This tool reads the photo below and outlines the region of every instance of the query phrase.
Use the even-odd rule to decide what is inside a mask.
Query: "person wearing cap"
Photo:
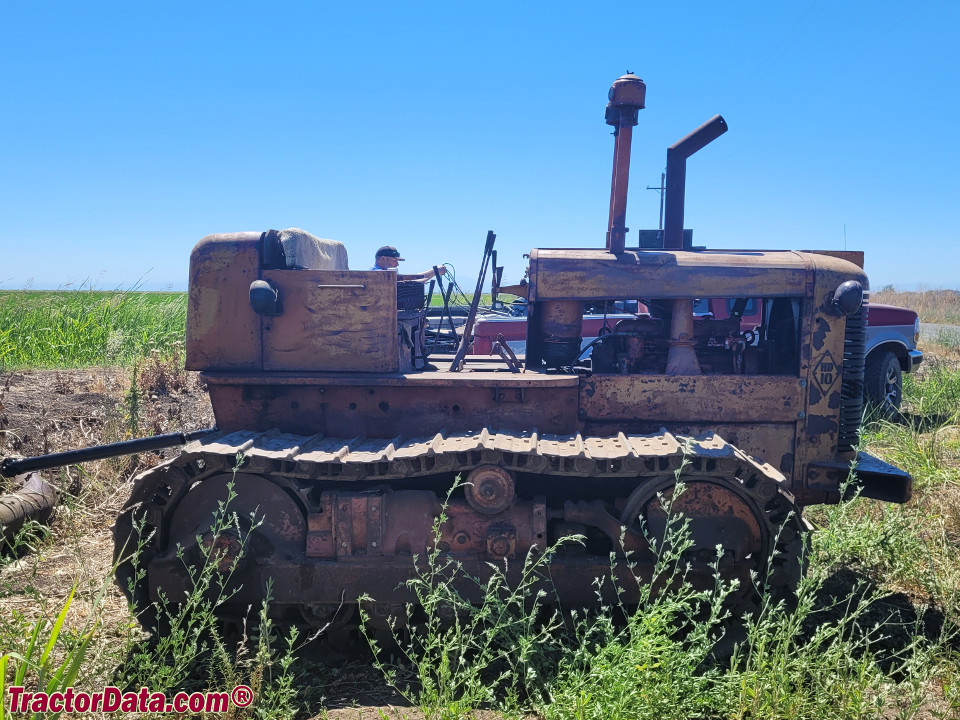
[[[376,252],[375,259],[375,263],[371,270],[391,270],[396,271],[400,262],[404,260],[400,255],[397,249],[392,246],[382,246]],[[428,280],[434,276],[434,272],[431,268],[430,270],[417,274],[398,274],[398,280],[417,280],[424,281]],[[444,266],[440,265],[437,270],[440,275],[445,274],[446,270]]]

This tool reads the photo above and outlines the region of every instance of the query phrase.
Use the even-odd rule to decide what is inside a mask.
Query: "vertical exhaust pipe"
[[[615,80],[608,93],[609,102],[606,107],[605,116],[606,123],[614,127],[615,142],[608,229],[606,236],[606,248],[609,252],[617,254],[624,251],[626,233],[625,218],[633,126],[638,123],[638,111],[644,108],[645,94],[645,83],[635,75],[628,73]]]
[[[725,120],[717,115],[668,148],[667,153],[665,217],[664,222],[664,249],[683,249],[683,237],[686,161],[685,160],[728,130]]]
[[[683,250],[686,159],[728,130],[725,120],[720,115],[716,115],[684,138],[669,147],[667,153],[666,184],[666,200],[664,226],[664,249]],[[701,371],[694,347],[693,301],[689,299],[673,299],[671,326],[666,369],[667,375],[700,375]]]

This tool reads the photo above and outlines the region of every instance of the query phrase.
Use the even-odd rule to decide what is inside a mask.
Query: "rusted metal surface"
[[[257,475],[244,472],[219,474],[192,489],[189,501],[179,505],[176,513],[169,516],[167,542],[187,547],[195,544],[195,537],[206,535],[210,531],[213,511],[223,502],[231,514],[235,512],[242,527],[230,529],[248,533],[252,525],[260,522],[259,533],[271,539],[269,551],[273,556],[280,557],[304,550],[306,537],[306,523],[302,512],[293,498],[277,485]],[[228,484],[232,484],[236,496],[227,506]],[[260,547],[257,551],[263,553],[267,548]]]
[[[815,272],[811,272],[812,288],[811,310],[805,319],[800,350],[800,376],[806,380],[804,415],[797,427],[797,468],[799,476],[795,484],[804,487],[808,481],[806,467],[832,455],[837,460],[849,463],[855,459],[854,451],[838,452],[839,414],[842,404],[843,367],[845,344],[845,319],[835,317],[832,312],[833,293],[842,282],[853,279],[866,283],[866,277],[860,272],[852,277],[839,266],[834,258],[818,255],[807,256]]]
[[[601,250],[559,250],[533,249],[530,258],[531,289],[529,295],[531,300],[652,297],[675,298],[765,296],[804,296],[808,277],[806,263],[800,254],[788,252],[701,253],[652,251],[626,251],[617,256]]]
[[[357,374],[348,378],[360,382],[340,383],[331,376],[288,378],[286,384],[274,384],[264,378],[232,378],[206,376],[218,427],[225,430],[281,428],[285,431],[301,434],[343,434],[388,437],[408,428],[420,433],[480,428],[492,421],[511,427],[526,428],[536,426],[547,432],[569,432],[577,426],[577,378],[570,376],[535,376],[540,382],[525,383],[526,374],[505,372],[482,372],[458,373],[434,372],[383,381]]]
[[[715,422],[796,422],[804,408],[804,389],[796,377],[705,375],[672,378],[660,375],[599,375],[583,379],[579,406],[586,419],[642,419],[648,421],[699,421],[709,417]]]
[[[57,502],[57,495],[55,489],[47,483],[36,472],[22,477],[23,482],[15,492],[0,497],[0,550],[4,549],[13,539],[17,532],[29,521],[44,523],[48,520]]]
[[[559,476],[592,477],[632,477],[660,466],[667,460],[678,467],[685,457],[716,457],[714,442],[719,442],[725,453],[777,477],[779,472],[755,461],[709,432],[698,438],[678,437],[664,431],[648,434],[618,434],[608,437],[585,436],[580,433],[563,434],[541,433],[536,430],[499,432],[484,428],[476,431],[442,432],[427,436],[398,435],[392,438],[377,438],[315,435],[301,436],[273,430],[261,433],[251,431],[221,432],[187,445],[180,456],[186,462],[200,461],[206,465],[220,465],[239,454],[246,455],[249,468],[259,471],[278,470],[286,476],[307,479],[342,479],[348,481],[429,477],[445,470],[460,472],[491,465],[510,471],[546,473]]]
[[[396,372],[399,368],[399,351],[397,325],[397,291],[396,272],[313,271],[270,270],[263,273],[264,278],[283,289],[284,312],[276,318],[263,318],[263,369],[270,371],[294,371],[323,367],[326,371],[377,372]]]
[[[472,298],[460,342],[454,357],[449,366],[450,372],[459,372],[463,370],[465,358],[471,341],[472,330],[477,314],[482,294],[484,280],[492,258],[495,266],[495,253],[493,249],[496,237],[494,231],[488,231],[486,238],[481,266],[475,291]],[[496,267],[493,272],[496,274]]]
[[[684,375],[701,375],[701,368],[694,349],[695,345],[694,330],[693,305],[692,301],[687,299],[673,299],[672,304],[669,346],[665,373],[673,376]]]
[[[853,264],[862,269],[864,266],[864,251],[832,250],[801,250],[800,252],[827,256],[841,259]]]
[[[515,480],[513,475],[510,471],[498,466],[488,464],[476,468],[470,472],[465,481],[465,495],[467,504],[475,511],[483,515],[490,515],[499,513],[508,508],[515,500]]]
[[[568,364],[576,357],[580,350],[583,307],[582,301],[551,301],[542,303],[539,314],[539,324],[541,332],[541,349],[542,357],[549,367],[555,367]]]
[[[490,350],[490,355],[497,354],[504,361],[511,372],[517,373],[521,372],[523,368],[523,364],[504,338],[502,334],[498,335]]]
[[[606,246],[602,249],[533,249],[525,283],[514,287],[528,299],[524,365],[505,352],[508,368],[460,354],[450,360],[455,371],[413,372],[399,337],[395,277],[390,273],[285,270],[269,233],[209,236],[192,255],[187,366],[204,371],[220,433],[189,444],[178,459],[140,476],[115,529],[120,586],[144,610],[163,592],[180,597],[190,579],[177,548],[196,559],[211,551],[221,571],[235,568],[233,611],[261,602],[266,581],[273,581],[273,616],[298,618],[321,627],[364,593],[384,600],[375,619],[413,598],[401,585],[413,572],[412,562],[434,548],[457,559],[468,575],[484,579],[495,562],[515,577],[527,553],[581,535],[584,545],[569,545],[555,557],[542,587],[562,602],[595,603],[594,578],[625,574],[628,552],[637,574],[649,578],[653,565],[645,528],[659,533],[666,527],[663,499],[673,497],[691,523],[690,580],[712,584],[715,547],[722,544],[721,572],[742,582],[745,612],[755,578],[788,590],[799,580],[803,525],[797,503],[837,501],[843,467],[854,460],[859,416],[854,396],[863,359],[857,283],[867,286],[860,254],[738,250],[682,251],[684,160],[727,128],[719,116],[671,148],[668,154],[666,250],[626,250],[626,206],[632,133],[646,88],[636,76],[623,76],[612,87],[606,119],[616,130]],[[211,531],[207,517],[224,501],[234,478],[238,516],[264,515],[221,534]],[[143,558],[144,579],[124,557],[140,520],[152,534]],[[904,477],[873,465],[874,492],[903,500]],[[582,317],[588,307],[604,319],[588,348],[581,347]],[[478,597],[472,579],[457,587],[468,597]],[[467,482],[442,504],[457,476]],[[678,475],[687,488],[677,496]]]
[[[674,479],[667,478],[663,481],[644,487],[631,497],[623,513],[624,522],[633,522],[641,519],[653,537],[666,537],[666,525],[669,515],[679,513],[698,522],[692,523],[698,535],[691,538],[699,547],[715,547],[719,545],[732,554],[735,561],[742,560],[752,553],[762,551],[764,538],[761,523],[762,515],[750,498],[730,484],[716,482],[709,478],[685,478],[683,493],[674,497]],[[775,484],[769,487],[776,494]]]
[[[613,126],[615,142],[610,204],[606,242],[607,250],[615,254],[623,251],[627,229],[625,222],[633,127],[638,123],[638,111],[644,108],[645,98],[645,85],[641,79],[632,74],[627,74],[617,79],[612,85],[608,94],[609,100],[605,113],[605,122]]]
[[[262,370],[261,341],[261,318],[249,308],[249,286],[260,274],[259,255],[260,233],[248,232],[208,236],[200,241],[191,253],[186,332],[186,369]]]

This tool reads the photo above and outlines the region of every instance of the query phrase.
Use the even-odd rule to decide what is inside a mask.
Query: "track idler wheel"
[[[257,606],[265,598],[265,588],[253,579],[269,576],[272,563],[302,554],[306,536],[306,518],[293,490],[283,486],[284,480],[243,472],[212,472],[200,481],[170,482],[184,474],[174,466],[162,474],[143,477],[114,527],[118,583],[133,605],[144,627],[151,630],[157,627],[156,601],[158,597],[181,598],[194,591],[194,576],[201,565],[209,564],[229,588],[223,587],[236,607]],[[275,576],[273,585],[278,588],[284,579]],[[234,609],[224,607],[219,612],[229,616]]]
[[[780,487],[780,483],[769,477],[752,477],[746,482],[722,474],[692,473],[679,478],[684,490],[675,496],[677,479],[669,475],[641,485],[629,496],[620,521],[631,530],[656,541],[658,546],[680,540],[685,532],[692,544],[684,553],[691,563],[692,577],[699,579],[698,585],[711,582],[713,572],[710,566],[717,558],[717,545],[723,548],[718,568],[725,578],[740,578],[742,597],[755,594],[750,591],[754,576],[761,587],[767,586],[779,597],[792,596],[803,573],[805,524],[791,495]],[[668,510],[671,517],[681,516],[689,522],[685,531],[675,524],[677,536],[668,537]]]

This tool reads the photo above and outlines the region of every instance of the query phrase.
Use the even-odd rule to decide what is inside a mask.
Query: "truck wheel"
[[[867,358],[864,381],[865,400],[878,411],[881,418],[889,420],[897,416],[902,398],[902,373],[899,361],[895,354],[889,350]]]

